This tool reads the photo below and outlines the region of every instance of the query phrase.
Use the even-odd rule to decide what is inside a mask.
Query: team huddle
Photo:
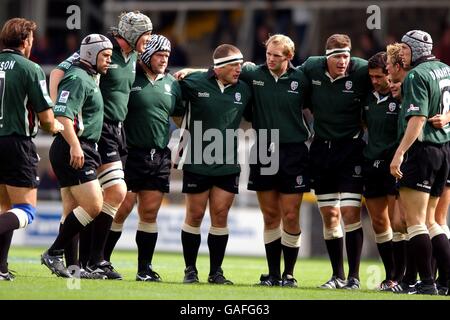
[[[402,39],[366,60],[351,56],[351,39],[345,34],[333,34],[327,39],[323,56],[310,57],[299,67],[291,65],[296,46],[289,37],[279,34],[270,36],[266,43],[266,63],[259,65],[246,62],[239,48],[223,43],[214,50],[212,66],[207,70],[183,69],[171,76],[167,70],[172,45],[166,37],[152,33],[153,25],[146,15],[137,11],[120,14],[118,25],[108,35],[90,34],[81,41],[80,49],[51,71],[48,91],[44,71],[29,59],[36,23],[22,18],[12,18],[4,24],[0,37],[4,49],[0,53],[0,150],[7,150],[0,158],[0,280],[13,280],[7,261],[13,231],[31,224],[36,214],[38,156],[32,139],[40,127],[55,136],[49,152],[51,164],[59,183],[63,207],[59,232],[54,242],[41,256],[41,262],[58,277],[92,279],[123,279],[111,262],[111,255],[121,235],[124,222],[136,204],[139,220],[136,235],[138,254],[137,281],[161,282],[162,278],[151,266],[158,235],[157,216],[165,193],[169,192],[172,165],[183,172],[183,191],[186,195],[186,216],[180,231],[185,265],[183,283],[199,283],[196,263],[201,240],[200,226],[208,206],[211,220],[207,241],[210,261],[207,283],[232,285],[222,267],[230,231],[227,226],[228,213],[239,190],[240,166],[237,157],[237,138],[226,132],[239,129],[243,119],[250,122],[253,130],[275,132],[275,135],[258,135],[253,148],[256,159],[250,163],[248,189],[256,192],[264,223],[264,240],[268,273],[262,274],[256,285],[265,286],[298,287],[294,271],[301,245],[300,208],[304,193],[314,190],[323,223],[323,234],[333,273],[319,288],[355,290],[361,288],[359,272],[363,239],[361,204],[364,196],[379,253],[385,269],[385,279],[380,283],[379,290],[411,294],[447,295],[450,277],[450,233],[446,219],[450,198],[450,68],[432,55],[433,42],[430,34],[419,30],[408,31]],[[182,130],[176,152],[168,148],[171,119]],[[203,136],[215,132],[223,148],[212,149],[208,143],[191,136],[197,131]],[[277,172],[269,172],[267,158],[277,158]],[[344,234],[349,273],[344,272]],[[68,266],[78,266],[79,273],[73,274]]]

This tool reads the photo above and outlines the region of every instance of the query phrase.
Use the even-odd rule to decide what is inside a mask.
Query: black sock
[[[445,234],[440,234],[435,236],[431,239],[433,250],[433,255],[436,260],[436,264],[439,271],[439,283],[447,283],[448,280],[450,280],[450,247],[449,243]]]
[[[392,242],[393,252],[394,267],[394,271],[393,280],[398,282],[402,281],[403,278],[405,273],[406,265],[406,243],[405,239],[400,241]]]
[[[346,232],[346,246],[349,268],[348,277],[351,277],[359,279],[359,271],[363,241],[363,228],[358,228],[358,229],[350,232]]]
[[[0,215],[0,234],[3,234],[4,232],[8,232],[12,230],[19,229],[20,225],[19,220],[15,214],[11,212],[6,212]]]
[[[111,256],[114,249],[117,243],[121,236],[122,232],[122,231],[117,232],[117,231],[110,230],[108,235],[107,240],[105,244],[104,255],[104,259],[107,261],[111,261]]]
[[[283,276],[289,275],[293,276],[294,272],[295,264],[296,264],[299,250],[299,247],[290,247],[283,245],[282,244],[282,249],[284,260],[284,269]]]
[[[93,230],[92,225],[93,227],[92,223],[89,223],[79,234],[79,259],[80,265],[82,268],[86,268],[88,264],[91,250],[92,236]]]
[[[420,276],[421,282],[425,284],[430,284],[434,282],[432,272],[431,266],[432,248],[431,240],[428,234],[419,234],[411,238],[408,245],[413,248],[416,265]]]
[[[406,251],[407,255],[406,262],[406,267],[405,274],[402,280],[408,284],[415,284],[417,280],[417,266],[415,260],[415,254],[414,249],[410,244],[410,240],[409,240],[407,241],[406,242]]]
[[[333,271],[333,276],[335,276],[341,279],[345,279],[344,269],[343,264],[343,237],[329,240],[325,240],[326,245],[329,256]]]
[[[49,249],[48,252],[51,255],[55,255],[55,250],[59,251],[63,251],[64,249],[73,238],[77,234],[85,228],[79,221],[76,217],[72,211],[66,218],[64,222],[64,226],[61,231],[58,235],[54,242]]]
[[[104,212],[100,212],[100,214],[94,219],[92,223],[93,225],[91,249],[89,261],[89,265],[95,265],[99,263],[104,260],[103,255],[104,250],[107,237],[111,227],[113,221],[113,217],[108,214]]]
[[[191,266],[196,266],[196,262],[201,241],[201,235],[199,234],[193,234],[182,230],[181,235],[182,244],[183,250],[183,254],[185,262],[186,267]]]
[[[282,248],[281,243],[281,238],[279,238],[269,243],[265,244],[265,248],[267,261],[268,264],[269,274],[277,278],[277,279],[281,278],[280,264]]]
[[[13,235],[14,231],[15,230],[10,230],[0,234],[0,272],[3,273],[7,273],[8,271],[8,262],[7,264],[8,255]]]
[[[66,263],[66,266],[77,265],[79,264],[78,259],[78,244],[79,236],[77,233],[67,245],[64,249],[64,255]],[[63,227],[63,223],[60,223],[59,231],[60,233]]]
[[[394,278],[394,271],[393,252],[392,241],[391,240],[381,243],[377,243],[377,247],[381,258],[385,269],[386,279],[389,280],[393,280]]]
[[[224,235],[215,235],[208,232],[208,237],[207,241],[209,250],[210,258],[210,268],[209,275],[213,275],[218,269],[222,264],[224,257],[229,236],[228,234]]]
[[[158,234],[157,232],[153,233],[149,233],[139,230],[136,232],[136,236],[135,240],[137,245],[138,251],[138,273],[147,269],[147,265],[152,263],[152,260],[157,240]]]

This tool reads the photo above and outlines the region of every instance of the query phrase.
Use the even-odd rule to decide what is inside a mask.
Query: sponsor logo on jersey
[[[69,95],[70,95],[70,91],[62,90],[60,94],[60,96],[58,102],[61,103],[67,103]]]
[[[118,153],[115,151],[105,154],[109,157],[116,155]]]
[[[137,87],[132,87],[131,90],[132,92],[136,91],[140,91],[143,89],[139,86],[135,86]]]
[[[253,85],[258,86],[264,86],[264,82],[263,81],[253,80]]]
[[[192,183],[188,183],[187,186],[188,187],[197,187],[197,184]]]
[[[55,105],[54,108],[54,112],[59,112],[64,113],[66,109],[66,106],[64,105]]]
[[[90,171],[86,171],[85,174],[86,176],[94,174],[96,172],[93,170],[88,170]]]
[[[109,69],[117,69],[119,67],[118,64],[110,64],[108,68]]]
[[[321,81],[319,80],[312,80],[312,84],[315,85],[321,86],[319,85],[321,85]]]
[[[415,111],[419,111],[420,109],[419,107],[415,106],[413,105],[415,104],[410,104],[408,110],[407,108],[407,112]]]
[[[198,92],[198,97],[209,98],[210,96],[211,95],[207,92]]]

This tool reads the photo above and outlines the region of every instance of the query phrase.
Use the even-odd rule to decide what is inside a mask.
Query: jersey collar
[[[79,60],[77,60],[73,62],[73,65],[78,67],[86,71],[89,75],[94,76],[98,74],[98,72],[93,68],[85,63],[84,63]]]
[[[223,93],[225,89],[233,85],[231,84],[225,86],[217,79],[214,71],[212,67],[210,67],[207,72],[207,78],[211,80],[214,80],[217,84],[221,92]]]
[[[391,96],[391,94],[389,93],[385,96],[380,95],[380,93],[376,91],[373,91],[372,93],[375,97],[377,100],[377,104],[379,104],[388,100]]]
[[[3,49],[0,53],[12,53],[20,55],[24,57],[24,54],[20,51],[16,49],[6,48],[7,49]]]
[[[323,66],[325,74],[330,80],[331,82],[332,83],[338,80],[349,76],[349,75],[355,71],[355,65],[351,58],[345,74],[341,76],[339,76],[333,79],[329,73],[327,67],[327,60],[325,56]]]

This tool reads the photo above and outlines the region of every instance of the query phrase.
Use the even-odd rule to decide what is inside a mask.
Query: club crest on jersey
[[[391,112],[395,111],[396,107],[396,103],[395,102],[391,102],[388,107],[389,111]]]
[[[70,94],[70,91],[68,91],[62,90],[58,101],[60,103],[66,103]]]
[[[241,99],[241,94],[238,92],[236,92],[235,95],[235,99],[238,103]]]
[[[166,91],[167,92],[171,92],[171,86],[169,84],[165,84],[164,87]]]
[[[294,91],[298,88],[298,82],[296,81],[292,81],[290,85],[291,89]]]
[[[345,86],[346,90],[350,90],[351,89],[353,84],[352,81],[349,80],[345,82]]]
[[[296,181],[297,185],[301,186],[303,182],[303,176],[300,175],[296,177]]]

